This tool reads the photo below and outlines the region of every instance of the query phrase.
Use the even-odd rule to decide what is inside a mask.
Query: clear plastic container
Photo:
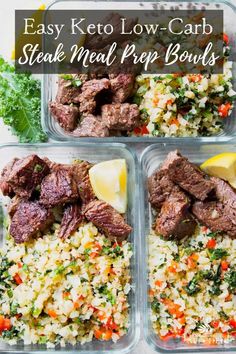
[[[23,157],[35,153],[42,157],[47,157],[53,161],[64,163],[70,163],[74,158],[84,159],[93,162],[99,162],[112,159],[121,158],[126,159],[128,170],[128,198],[127,221],[134,228],[129,238],[133,248],[133,255],[131,259],[131,290],[129,298],[130,310],[129,314],[130,322],[130,327],[127,334],[115,343],[111,341],[107,342],[103,342],[96,340],[82,345],[78,343],[76,346],[67,345],[65,348],[58,347],[49,350],[45,346],[35,345],[30,345],[24,346],[21,342],[14,346],[10,346],[0,341],[0,352],[33,353],[43,353],[48,351],[52,352],[56,351],[62,353],[75,353],[104,354],[113,353],[120,354],[129,353],[138,342],[140,330],[140,313],[139,309],[140,299],[139,291],[140,287],[139,282],[139,243],[138,210],[137,206],[138,200],[138,188],[137,161],[135,155],[123,144],[106,144],[98,145],[81,143],[80,145],[60,144],[19,145],[5,145],[0,147],[0,172],[5,164],[15,157]],[[6,211],[6,203],[7,199],[0,196],[0,215],[4,215]],[[0,220],[0,238],[2,244],[4,237],[3,219],[1,216]]]
[[[231,117],[224,120],[224,127],[223,132],[218,135],[209,137],[190,137],[182,138],[168,137],[164,138],[158,137],[118,137],[96,138],[85,138],[75,137],[70,133],[64,131],[52,117],[48,108],[48,102],[54,99],[57,91],[57,75],[51,74],[43,74],[42,90],[43,94],[42,107],[42,122],[43,128],[47,135],[51,138],[58,141],[75,141],[98,142],[104,141],[109,142],[144,142],[148,143],[167,142],[167,141],[176,143],[189,142],[210,142],[227,141],[236,135],[236,107],[234,107]],[[192,2],[186,1],[160,1],[156,2],[146,1],[141,2],[135,1],[96,1],[74,0],[59,0],[52,3],[48,8],[49,10],[66,9],[109,9],[114,10],[123,8],[126,9],[133,9],[137,10],[147,8],[145,9],[150,9],[153,5],[158,6],[164,5],[166,9],[177,7],[180,9],[187,9],[191,2],[197,10],[203,8],[210,9],[222,9],[224,16],[224,31],[228,34],[234,49],[236,45],[235,36],[235,27],[236,5],[234,0],[231,3],[226,0],[213,0],[206,2],[203,0],[197,0]],[[236,76],[236,63],[233,61],[233,68],[234,86],[235,88]]]
[[[232,143],[224,143],[216,144],[211,144],[192,145],[160,144],[154,144],[145,149],[141,157],[141,181],[140,185],[141,207],[140,206],[141,214],[141,229],[142,233],[141,238],[142,259],[140,260],[142,264],[142,310],[144,333],[145,341],[154,349],[159,352],[179,353],[190,352],[199,352],[203,353],[220,351],[221,352],[229,351],[235,354],[236,350],[236,341],[227,344],[215,346],[197,345],[189,345],[181,341],[176,341],[172,340],[168,341],[162,341],[154,331],[152,325],[150,318],[151,311],[148,296],[149,283],[148,278],[148,255],[147,238],[150,232],[152,226],[153,218],[151,211],[151,207],[148,201],[147,179],[160,165],[164,160],[169,152],[177,149],[193,163],[199,164],[210,157],[223,152],[236,152],[236,144]]]

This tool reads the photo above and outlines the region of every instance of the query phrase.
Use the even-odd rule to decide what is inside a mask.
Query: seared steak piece
[[[2,194],[6,196],[12,197],[14,196],[14,192],[12,188],[8,182],[7,181],[11,172],[12,171],[15,164],[19,159],[17,158],[15,158],[7,164],[3,169],[0,176],[0,188],[2,192]]]
[[[197,166],[189,162],[187,158],[183,157],[176,149],[176,151],[170,152],[167,157],[162,167],[162,170],[166,170],[171,180],[197,199],[204,200],[208,197],[209,193],[214,189],[214,183],[209,179],[207,175],[202,172]]]
[[[215,177],[211,177],[211,181],[214,183],[216,196],[218,200],[222,202],[224,205],[229,207],[230,208],[235,210],[236,212],[236,192],[234,188],[230,186],[227,182],[219,178]]]
[[[86,42],[85,45],[87,48],[95,50],[96,49],[101,49],[107,46],[107,45],[111,45],[113,42],[117,42],[117,44],[120,44],[128,39],[130,40],[132,35],[124,35],[126,34],[121,35],[122,28],[121,25],[121,15],[117,13],[110,13],[100,22],[105,25],[108,23],[113,25],[113,29],[112,33],[108,35],[105,32],[101,35],[96,33],[92,35],[87,34],[86,38]],[[127,18],[126,25],[126,29],[128,33],[132,30],[138,19],[136,18]]]
[[[77,181],[78,189],[80,198],[85,205],[96,198],[91,185],[89,175],[89,170],[92,166],[91,164],[85,161],[81,162],[81,163],[73,165],[75,169],[75,173]]]
[[[68,167],[62,165],[53,171],[43,179],[41,186],[40,203],[48,207],[50,207],[62,204],[69,203],[76,201],[79,197],[76,177],[74,172],[74,168],[72,166]]]
[[[75,87],[72,85],[70,80],[66,80],[62,78],[59,78],[58,85],[58,90],[57,94],[56,99],[57,102],[63,104],[79,103],[79,96],[81,92],[81,88],[79,87]]]
[[[78,123],[79,114],[79,110],[78,107],[70,105],[64,105],[60,103],[56,102],[49,102],[49,108],[53,117],[65,131],[73,131],[76,127]]]
[[[112,98],[114,103],[123,103],[131,94],[133,90],[135,76],[132,74],[126,73],[128,74],[122,73],[121,73],[117,75],[112,74],[108,77],[110,77],[111,90],[113,94]]]
[[[59,236],[60,237],[64,239],[68,237],[74,233],[77,229],[83,220],[84,219],[81,210],[80,206],[77,204],[71,204],[66,207],[63,216],[62,220],[60,225]]]
[[[16,161],[13,165],[12,169],[8,175],[6,180],[7,184],[11,187],[15,194],[21,197],[26,198],[31,197],[32,193],[35,189],[35,188],[39,186],[42,180],[49,172],[49,168],[46,162],[40,158],[36,155],[30,155],[28,156]]]
[[[19,205],[22,201],[24,201],[23,199],[17,196],[14,196],[11,200],[9,204],[7,209],[8,211],[9,216],[12,218],[16,211]]]
[[[73,135],[80,137],[105,137],[109,136],[109,131],[105,124],[101,121],[101,117],[97,116],[97,117],[91,114],[90,114],[83,118],[80,124],[76,130],[74,130]]]
[[[94,112],[96,108],[96,99],[97,95],[104,91],[109,89],[110,87],[110,81],[105,78],[103,79],[95,80],[97,79],[87,81],[83,84],[82,89],[81,87],[82,92],[79,97],[80,106],[79,109],[81,113],[85,115],[90,113],[94,113]]]
[[[132,130],[140,124],[140,115],[138,106],[136,104],[122,103],[124,104],[118,103],[114,103],[112,104],[107,104],[102,106],[101,111],[102,116],[102,120],[106,126],[110,129],[128,131]]]
[[[188,210],[189,206],[189,201],[187,197],[181,192],[181,193],[176,192],[171,195],[163,204],[160,213],[157,218],[156,222],[155,231],[160,234],[167,238],[175,238],[180,239],[186,236],[190,236],[193,234],[196,227],[196,223],[191,215]]]
[[[40,231],[43,231],[53,223],[54,219],[53,214],[44,207],[37,202],[23,201],[18,205],[17,209],[12,218],[9,231],[11,236],[13,237],[16,243],[20,243],[28,241],[32,237]]]
[[[184,192],[182,192],[178,186],[173,183],[171,179],[170,179],[166,170],[158,170],[160,171],[155,171],[148,179],[149,201],[151,203],[152,207],[156,209],[160,209],[167,198],[173,193],[177,192],[180,194],[181,192],[184,200],[185,195]]]
[[[201,223],[209,228],[214,232],[223,232],[231,237],[236,238],[236,217],[235,210],[231,210],[230,208],[226,207],[220,202],[213,201],[215,202],[195,202],[192,209],[192,212]]]
[[[111,206],[105,202],[99,200],[95,200],[87,204],[86,208],[84,213],[86,218],[105,233],[109,238],[114,239],[124,240],[131,233],[132,229],[127,223],[126,225],[124,218]]]

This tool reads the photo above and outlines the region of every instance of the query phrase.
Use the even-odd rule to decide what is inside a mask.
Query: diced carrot
[[[210,325],[214,328],[218,328],[219,326],[220,321],[218,320],[213,320],[215,321],[211,321]]]
[[[171,105],[173,102],[172,98],[171,100],[170,98],[168,101],[167,99],[166,105]]]
[[[23,265],[22,262],[18,262],[18,264],[17,262],[18,268],[22,268]]]
[[[110,267],[110,269],[109,273],[113,275],[116,275],[116,271],[115,273],[114,268]]]
[[[66,299],[70,296],[70,292],[66,291],[64,291],[63,294],[63,298]]]
[[[1,314],[0,316],[0,332],[2,330],[4,323],[4,318]]]
[[[228,294],[230,295],[226,296],[225,301],[227,302],[232,300],[232,294]]]
[[[226,118],[228,116],[229,112],[229,111],[231,108],[231,104],[227,102],[225,104],[221,104],[218,108],[219,115],[223,118]]]
[[[111,316],[108,318],[108,320],[106,324],[107,327],[112,330],[117,331],[118,331],[119,327],[113,320]]]
[[[149,290],[149,296],[154,296],[155,293],[154,290],[150,289]]]
[[[228,44],[229,46],[229,38],[227,34],[225,33],[223,33],[223,40],[227,46]]]
[[[11,321],[9,318],[4,318],[3,325],[2,329],[0,330],[10,330],[12,326]]]
[[[221,267],[223,271],[227,271],[229,266],[228,262],[224,260],[222,260],[221,263]]]
[[[100,251],[102,248],[102,246],[98,243],[100,242],[95,242],[95,245],[96,249]]]
[[[112,336],[112,331],[110,330],[106,330],[102,335],[102,339],[106,341],[107,341],[111,340]]]
[[[172,261],[170,266],[168,267],[168,271],[172,273],[176,273],[178,268],[178,263],[174,261]]]
[[[163,301],[162,301],[167,307],[168,311],[171,315],[177,317],[175,318],[179,318],[183,316],[184,316],[184,314],[181,310],[180,312],[180,305],[174,303],[172,300],[168,299],[163,299]]]
[[[160,280],[156,280],[155,283],[155,284],[157,287],[161,287],[163,283],[164,282]]]
[[[106,318],[106,316],[105,312],[100,310],[101,311],[98,311],[97,316],[101,322],[102,321]]]
[[[23,282],[19,274],[17,272],[13,277],[14,280],[17,285],[19,285]]]
[[[57,318],[57,314],[54,310],[50,309],[48,311],[48,315],[53,318]]]
[[[173,118],[170,123],[171,125],[175,124],[177,126],[181,125],[180,124],[177,118]]]
[[[90,254],[90,258],[94,259],[95,258],[99,255],[97,252],[91,252]]]
[[[197,265],[195,260],[194,257],[190,256],[187,258],[187,265],[189,269],[193,269],[196,268]]]
[[[181,325],[184,325],[186,322],[185,316],[183,316],[179,318],[178,321]]]
[[[229,320],[229,325],[235,329],[236,329],[236,320],[232,319]]]
[[[158,98],[154,98],[152,102],[153,102],[153,105],[157,106],[159,102],[159,99]]]
[[[185,331],[185,327],[181,327],[181,328],[175,331],[176,335],[178,336],[182,336],[183,335]]]
[[[202,78],[203,76],[200,74],[192,74],[188,76],[189,81],[192,82],[199,82]]]
[[[168,332],[166,335],[162,336],[160,336],[160,339],[163,341],[167,341],[171,339],[176,338],[176,334],[172,333],[173,332]]]
[[[102,337],[102,331],[99,329],[95,329],[94,331],[94,335],[96,339],[101,339]]]
[[[207,242],[206,247],[209,249],[214,249],[216,246],[216,240],[215,239],[211,239]]]

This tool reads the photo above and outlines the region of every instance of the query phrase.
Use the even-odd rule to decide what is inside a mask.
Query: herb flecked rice
[[[90,223],[82,225],[70,238],[63,240],[57,237],[59,225],[54,225],[55,232],[43,236],[26,244],[14,244],[13,238],[9,238],[1,250],[1,283],[0,287],[1,297],[0,301],[1,317],[10,318],[12,328],[2,332],[2,338],[10,344],[14,344],[19,340],[23,340],[24,344],[39,343],[52,347],[56,344],[63,346],[67,343],[74,345],[78,342],[84,343],[91,341],[94,337],[101,340],[111,340],[116,341],[127,332],[129,324],[128,307],[128,295],[130,288],[130,276],[129,267],[132,254],[130,243],[126,241],[118,244],[109,240],[98,232],[97,228]]]
[[[151,318],[155,332],[163,340],[168,340],[174,338],[180,338],[186,342],[195,344],[199,343],[214,344],[233,341],[236,337],[236,239],[232,239],[227,236],[222,236],[211,233],[209,229],[200,226],[198,231],[190,238],[182,240],[178,245],[175,241],[167,241],[153,233],[149,237],[149,278],[150,286]]]
[[[230,114],[232,110],[234,101],[236,97],[236,93],[233,89],[232,78],[232,63],[227,61],[224,65],[224,74],[203,75],[197,74],[184,75],[174,74],[150,75],[146,74],[136,77],[137,91],[133,101],[139,104],[141,114],[145,127],[145,134],[150,136],[169,137],[173,136],[178,137],[186,137],[207,136],[216,135],[222,132],[223,126],[223,122]]]

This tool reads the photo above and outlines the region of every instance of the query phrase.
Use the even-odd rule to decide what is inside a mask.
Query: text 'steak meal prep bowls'
[[[148,254],[148,236],[152,227],[154,220],[150,204],[148,200],[148,194],[147,179],[154,171],[160,167],[169,152],[178,149],[181,154],[189,159],[189,161],[199,165],[204,161],[217,154],[228,152],[236,152],[236,144],[232,143],[211,143],[209,144],[191,144],[178,145],[176,144],[154,144],[146,148],[143,152],[141,158],[141,170],[142,178],[140,178],[140,192],[141,232],[141,238],[142,260],[140,260],[142,264],[141,285],[142,283],[142,294],[143,298],[142,309],[144,332],[144,337],[148,344],[158,352],[181,353],[187,352],[198,353],[215,352],[217,351],[222,352],[229,351],[233,353],[236,351],[236,342],[216,346],[198,345],[190,345],[178,340],[162,341],[157,334],[153,331],[152,323],[150,318],[151,310],[148,292],[149,290]]]
[[[74,141],[99,142],[103,141],[110,142],[144,142],[148,143],[167,142],[181,143],[183,141],[191,143],[196,142],[210,142],[227,141],[236,135],[236,106],[234,108],[231,116],[223,121],[223,130],[220,134],[209,137],[188,137],[184,138],[166,137],[125,137],[85,138],[75,137],[70,133],[64,131],[52,117],[48,108],[48,102],[55,99],[57,88],[57,83],[58,75],[54,74],[43,74],[42,90],[43,94],[42,107],[42,120],[43,128],[50,138],[59,141]],[[230,2],[223,0],[212,0],[208,2],[197,0],[192,2],[186,1],[158,1],[158,3],[149,1],[140,2],[136,1],[101,1],[59,0],[52,3],[48,8],[50,10],[69,10],[101,9],[112,10],[133,9],[137,10],[150,9],[163,5],[165,9],[177,8],[181,10],[189,8],[189,4],[192,3],[195,10],[204,8],[208,9],[223,10],[224,24],[224,30],[232,40],[231,45],[235,47],[236,43],[233,39],[235,32],[235,25],[234,21],[236,14],[236,8],[234,5],[234,1]],[[235,88],[236,74],[236,63],[233,61],[233,83]]]
[[[136,158],[131,151],[122,144],[103,144],[99,145],[82,143],[80,145],[62,144],[15,145],[17,144],[0,146],[0,171],[4,167],[6,163],[15,157],[21,158],[31,154],[36,154],[42,157],[47,157],[53,161],[60,163],[70,163],[75,159],[86,160],[95,163],[113,159],[125,159],[127,163],[128,173],[128,205],[126,217],[129,224],[134,228],[129,238],[133,251],[133,255],[131,259],[131,289],[129,299],[130,310],[129,315],[130,326],[127,334],[115,343],[111,341],[107,342],[103,342],[96,340],[82,345],[78,343],[76,346],[67,345],[66,347],[57,347],[51,350],[47,349],[45,345],[23,345],[20,341],[18,345],[11,346],[0,343],[0,352],[19,353],[43,353],[49,351],[67,352],[75,353],[104,354],[113,353],[120,354],[129,353],[137,343],[139,336],[139,308],[140,300],[139,291],[140,287],[139,280],[139,231],[138,224],[139,220],[138,215],[138,187],[137,164]],[[4,239],[4,229],[3,222],[6,209],[6,199],[0,196],[0,209],[1,213],[0,224],[0,240],[2,245]]]

